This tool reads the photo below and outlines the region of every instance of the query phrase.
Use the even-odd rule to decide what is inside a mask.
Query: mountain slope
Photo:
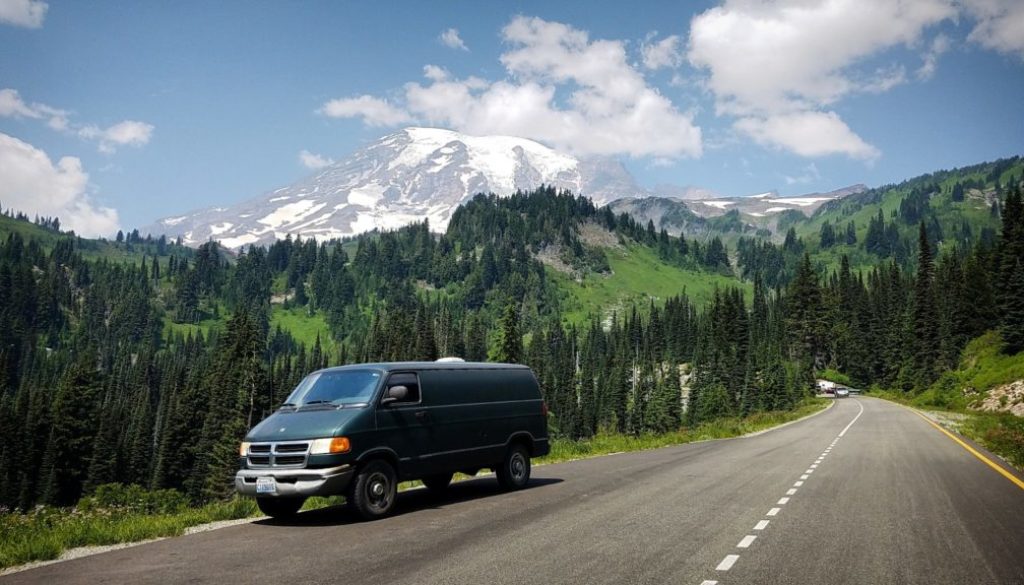
[[[643,224],[653,220],[656,229],[665,229],[671,235],[683,234],[698,237],[714,233],[725,236],[731,232],[738,234],[767,229],[775,234],[783,230],[793,218],[811,217],[823,205],[867,191],[865,186],[859,184],[824,193],[811,193],[793,197],[783,197],[774,192],[741,197],[712,197],[685,200],[673,197],[643,197],[618,199],[608,204],[617,213],[628,213]]]
[[[503,196],[534,189],[543,184],[584,194],[600,204],[613,198],[644,192],[620,163],[608,158],[583,160],[555,151],[531,140],[504,136],[473,137],[447,130],[413,127],[375,141],[341,161],[297,183],[234,206],[212,208],[161,220],[142,232],[182,237],[185,244],[200,244],[212,238],[232,249],[255,243],[266,244],[291,234],[323,240],[354,235],[375,229],[393,229],[428,218],[434,231],[443,231],[455,209],[476,193],[493,193]]]

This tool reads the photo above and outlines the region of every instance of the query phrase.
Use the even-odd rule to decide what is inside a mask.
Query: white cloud
[[[48,8],[48,4],[40,0],[0,0],[0,23],[29,28],[41,28]]]
[[[363,95],[355,98],[344,98],[331,100],[325,103],[318,111],[326,116],[336,118],[362,118],[365,123],[370,126],[394,126],[411,122],[411,117],[403,110],[392,105],[386,100],[367,95]]]
[[[762,145],[786,149],[803,157],[816,157],[839,154],[846,155],[854,158],[870,160],[877,158],[880,154],[877,148],[868,144],[853,132],[834,112],[801,111],[762,117],[746,117],[738,119],[733,126]]]
[[[450,48],[468,51],[469,49],[461,38],[457,29],[453,28],[449,28],[441,33],[438,38],[441,43]]]
[[[47,126],[54,130],[71,133],[83,139],[98,141],[99,151],[112,154],[119,146],[142,146],[148,143],[154,130],[154,125],[138,121],[126,120],[103,129],[93,124],[81,125],[72,125],[69,120],[70,112],[40,103],[27,103],[23,101],[18,91],[9,88],[0,90],[0,117],[27,118],[46,121]]]
[[[1024,3],[1019,0],[961,0],[967,12],[977,21],[967,39],[986,48],[1009,54],[1015,54],[1024,60]]]
[[[798,185],[807,184],[820,179],[820,173],[815,163],[812,162],[801,170],[800,174],[795,176],[783,175],[783,177],[787,185]]]
[[[67,128],[69,112],[38,103],[26,104],[22,99],[18,91],[8,88],[0,90],[0,117],[28,118],[46,120],[48,126],[56,130],[63,130]]]
[[[301,164],[307,168],[315,170],[323,168],[332,165],[335,161],[329,157],[325,157],[319,154],[312,153],[305,149],[299,152],[298,158]]]
[[[83,170],[79,159],[75,157],[63,157],[54,165],[46,153],[16,138],[0,133],[0,174],[4,179],[0,183],[0,201],[5,207],[24,212],[29,215],[56,216],[61,220],[62,225],[84,236],[110,235],[117,230],[119,221],[116,210],[95,205],[87,194],[88,176]]]
[[[937,69],[938,61],[939,57],[950,49],[951,43],[950,38],[943,34],[939,34],[931,42],[928,49],[922,56],[922,65],[916,70],[915,75],[919,80],[926,80],[931,78]]]
[[[842,154],[862,158],[877,157],[877,150],[858,137],[835,113],[823,109],[848,95],[865,92],[884,92],[907,80],[902,66],[893,65],[865,73],[857,67],[886,50],[900,46],[912,47],[918,44],[927,28],[956,16],[957,11],[951,0],[913,0],[897,2],[892,0],[727,0],[724,5],[703,12],[692,19],[687,58],[693,66],[708,71],[706,85],[715,95],[717,113],[740,117],[737,128],[761,141],[807,156]],[[789,129],[779,121],[798,122]]]
[[[437,66],[425,67],[426,84],[411,82],[403,87],[400,108],[378,98],[366,96],[328,101],[320,111],[336,117],[362,117],[369,126],[391,126],[414,121],[446,126],[473,135],[503,134],[527,137],[583,155],[624,155],[672,158],[702,155],[701,129],[694,124],[692,114],[678,111],[671,101],[647,84],[641,73],[628,63],[624,42],[615,40],[590,40],[587,32],[566,25],[537,18],[515,17],[502,31],[503,40],[510,46],[500,57],[509,77],[495,82],[474,77],[455,79]]]
[[[143,122],[126,120],[104,129],[91,125],[80,128],[77,133],[82,137],[99,141],[99,151],[106,153],[114,153],[119,146],[128,146],[139,147],[148,143],[151,138],[154,126]]]
[[[656,70],[662,68],[678,68],[683,62],[684,58],[681,48],[681,40],[679,36],[672,35],[656,42],[651,42],[656,34],[651,33],[641,45],[641,52],[643,64],[647,69]]]

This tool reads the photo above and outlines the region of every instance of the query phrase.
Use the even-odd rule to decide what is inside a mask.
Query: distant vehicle
[[[849,393],[852,394],[860,395],[862,392],[862,390],[857,388],[848,388]]]
[[[850,393],[850,389],[843,387],[837,387],[835,390],[835,398],[842,398],[849,397]]]
[[[822,379],[817,379],[816,384],[818,390],[825,394],[833,394],[837,384],[831,381]]]
[[[260,510],[271,517],[295,515],[309,496],[345,495],[350,506],[364,519],[381,518],[393,510],[399,481],[420,480],[431,490],[444,490],[458,471],[472,476],[485,467],[495,470],[498,482],[506,489],[525,488],[530,476],[530,458],[548,454],[547,411],[535,376],[529,367],[511,364],[471,363],[450,359],[443,362],[380,363],[344,366],[313,372],[298,385],[281,408],[251,430],[240,447],[235,486],[238,493],[255,497]]]

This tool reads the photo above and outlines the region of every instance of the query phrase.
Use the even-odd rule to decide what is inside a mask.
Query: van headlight
[[[248,450],[250,446],[250,442],[241,442],[239,452],[240,457],[246,457],[248,453]]]
[[[312,440],[309,453],[312,455],[335,454],[348,453],[351,448],[350,440],[346,437],[335,437],[331,438],[324,438]]]

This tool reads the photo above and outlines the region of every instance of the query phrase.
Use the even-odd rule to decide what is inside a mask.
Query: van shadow
[[[399,493],[390,518],[428,509],[440,509],[450,505],[464,503],[494,496],[510,494],[500,486],[492,475],[491,477],[460,481],[452,484],[445,490],[439,493],[423,488],[412,489]],[[303,512],[292,518],[286,519],[276,519],[270,518],[254,522],[258,525],[275,526],[336,526],[359,523],[363,521],[349,510],[347,506],[339,505]],[[533,478],[522,491],[528,491],[563,482],[561,478]]]

